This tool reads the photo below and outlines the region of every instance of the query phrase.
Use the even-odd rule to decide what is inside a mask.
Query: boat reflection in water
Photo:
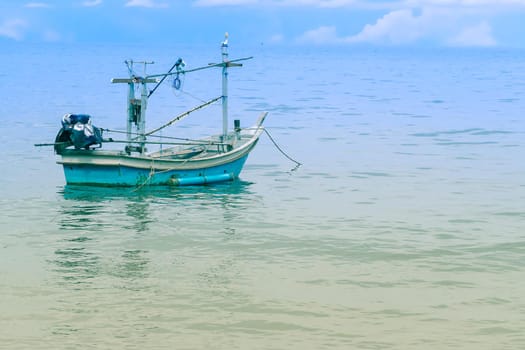
[[[251,189],[251,182],[235,181],[207,186],[172,187],[168,186],[143,187],[138,190],[124,187],[117,188],[89,186],[67,185],[61,188],[58,193],[64,200],[60,202],[60,211],[57,216],[58,231],[52,258],[48,260],[52,270],[58,274],[58,283],[77,289],[96,287],[97,280],[110,278],[118,288],[135,288],[128,282],[143,279],[138,285],[146,286],[151,273],[159,273],[150,264],[161,256],[166,256],[176,264],[186,259],[185,254],[193,255],[211,248],[206,244],[225,244],[242,236],[242,225],[236,223],[239,213],[261,200]]]

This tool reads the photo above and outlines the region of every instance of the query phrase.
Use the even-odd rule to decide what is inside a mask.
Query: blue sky
[[[514,47],[525,48],[525,0],[193,0],[70,0],[12,1],[0,0],[0,42],[48,42],[81,43],[144,42],[213,43],[227,30],[233,39],[243,42],[270,45],[309,45],[342,46],[363,45],[386,46],[475,47]]]

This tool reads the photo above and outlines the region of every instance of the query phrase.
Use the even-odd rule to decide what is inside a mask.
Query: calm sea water
[[[157,60],[148,72],[163,71],[180,55],[193,68],[219,57],[218,48],[153,47],[146,51],[137,46],[50,46],[1,44],[0,49],[2,176],[0,187],[0,342],[5,349],[323,349],[443,349],[525,349],[525,51],[320,49],[231,48],[232,57],[256,55],[243,69],[231,71],[231,112],[246,127],[268,109],[267,129],[288,154],[304,164],[296,171],[265,135],[249,158],[239,181],[207,187],[120,189],[65,186],[62,172],[50,148],[34,148],[33,143],[53,141],[63,113],[92,113],[95,125],[112,129],[124,127],[125,88],[109,84],[111,77],[125,77],[124,58]],[[185,78],[182,93],[164,89],[151,99],[148,126],[157,126],[183,109],[220,94],[217,71]],[[220,108],[215,106],[180,123],[172,135],[191,138],[220,130]]]

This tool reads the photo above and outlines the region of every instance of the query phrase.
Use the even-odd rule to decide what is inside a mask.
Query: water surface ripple
[[[111,128],[121,126],[125,109],[123,92],[108,83],[110,78],[125,72],[121,59],[131,57],[136,48],[17,46],[0,54],[6,103],[2,105],[2,176],[0,206],[0,345],[10,349],[207,349],[447,349],[525,349],[525,164],[524,160],[525,55],[524,51],[464,50],[412,52],[358,49],[295,52],[258,47],[257,59],[231,74],[231,113],[249,126],[263,109],[270,111],[266,127],[287,152],[304,164],[298,169],[278,153],[268,138],[261,138],[238,181],[214,186],[179,188],[108,189],[64,185],[63,175],[50,149],[34,149],[33,143],[52,141],[64,112],[91,112],[97,125]],[[162,117],[176,115],[178,106],[197,103],[181,93],[172,107],[173,93],[167,90],[152,102],[150,126],[161,124]],[[200,114],[181,123],[174,136],[192,137],[221,127],[211,114]],[[180,52],[182,48],[152,48],[155,60],[167,64],[180,55],[195,66],[214,52]],[[210,84],[193,94],[207,97]],[[25,85],[37,75],[46,83]],[[220,116],[218,106],[210,110]]]

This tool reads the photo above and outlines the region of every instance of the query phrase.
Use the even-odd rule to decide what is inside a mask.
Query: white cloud
[[[103,1],[101,0],[87,0],[82,3],[82,6],[89,7],[93,7],[101,5]]]
[[[439,6],[452,6],[457,7],[457,6],[480,7],[484,7],[488,6],[492,7],[513,6],[525,6],[525,0],[406,0],[399,3],[407,6],[416,7]]]
[[[433,6],[460,7],[486,7],[499,8],[511,6],[525,6],[525,0],[386,0],[382,1],[372,0],[194,0],[194,6],[229,6],[236,5],[241,6],[245,5],[274,6],[290,6],[319,7],[334,8],[351,7],[385,9],[418,8]]]
[[[339,37],[335,26],[323,26],[313,30],[308,31],[298,38],[298,42],[302,43],[323,44],[344,44],[361,43],[384,44],[394,45],[405,44],[410,44],[415,42],[426,35],[432,34],[434,23],[433,15],[429,13],[423,13],[419,16],[414,15],[412,10],[394,10],[380,18],[373,24],[367,24],[357,35],[343,37]]]
[[[28,25],[26,21],[19,19],[11,19],[13,20],[8,20],[1,24],[0,25],[0,35],[11,39],[18,40],[23,39],[24,33]]]
[[[346,39],[338,38],[337,31],[335,26],[321,26],[319,28],[307,31],[296,40],[300,43],[320,45],[335,44],[343,43]]]
[[[198,0],[194,2],[195,7],[196,6],[204,7],[223,6],[244,5],[250,5],[257,4],[260,2],[257,0]]]
[[[157,8],[165,8],[169,6],[165,3],[158,3],[153,0],[130,0],[124,5],[127,7],[136,7]]]
[[[395,10],[390,12],[378,19],[374,23],[365,25],[359,33],[349,36],[338,36],[336,26],[323,26],[316,29],[307,31],[297,39],[299,43],[307,43],[321,45],[346,44],[355,44],[359,43],[387,45],[412,45],[427,42],[438,45],[453,46],[496,46],[497,42],[492,33],[492,28],[487,21],[479,22],[479,17],[471,17],[465,13],[433,8],[415,12],[409,9]],[[477,25],[468,25],[477,21]]]
[[[479,17],[467,11],[452,10],[440,8],[428,8],[422,10],[419,15],[414,14],[412,10],[395,10],[378,19],[375,24],[365,26],[361,32],[349,38],[344,38],[347,43],[357,43],[411,44],[421,40],[431,40],[438,44],[458,46],[497,46],[497,41],[493,35],[491,25],[485,20],[479,21]],[[479,23],[477,25],[469,25],[475,21]]]
[[[283,43],[284,41],[284,36],[281,34],[276,34],[272,36],[268,39],[269,44],[270,43],[275,44]]]
[[[198,0],[194,1],[194,6],[225,6],[240,5],[238,6],[247,5],[271,6],[290,7],[294,6],[323,7],[332,8],[348,6],[358,3],[358,0]]]
[[[497,43],[493,36],[491,26],[486,22],[482,22],[476,25],[464,28],[458,35],[452,38],[449,42],[450,45],[455,46],[471,46],[486,47],[495,46]]]
[[[47,42],[57,42],[61,41],[62,38],[60,34],[57,32],[53,30],[47,30],[42,33],[43,39]]]
[[[29,8],[47,8],[52,7],[49,4],[41,2],[32,2],[25,4],[24,7]]]
[[[411,10],[404,10],[393,11],[378,19],[374,25],[367,24],[360,33],[354,36],[344,39],[348,42],[353,43],[374,43],[403,44],[412,43],[424,35],[430,23],[429,18],[423,14],[420,16],[414,16]]]

